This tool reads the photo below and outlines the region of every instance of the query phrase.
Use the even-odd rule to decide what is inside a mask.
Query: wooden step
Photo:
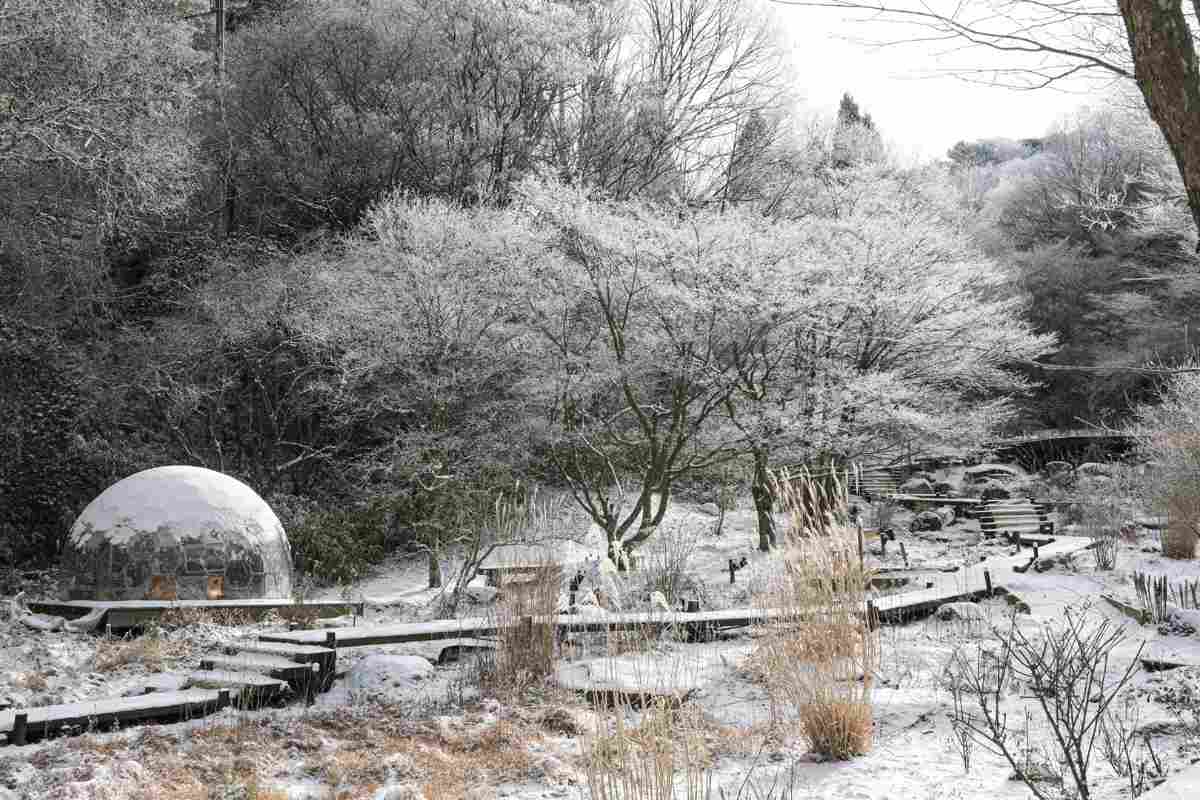
[[[327,691],[333,683],[336,673],[336,649],[325,646],[265,641],[239,640],[227,644],[224,649],[228,654],[259,654],[281,657],[300,664],[316,664],[320,673],[318,691]],[[337,642],[333,632],[329,630],[325,639],[332,644]]]
[[[200,669],[206,671],[255,672],[286,681],[299,696],[308,697],[317,689],[320,677],[318,668],[315,664],[299,663],[286,658],[264,654],[243,654],[239,655],[208,655],[201,657]]]
[[[174,692],[155,692],[128,698],[112,698],[5,711],[0,711],[0,733],[6,734],[6,741],[11,744],[24,744],[71,728],[102,729],[118,724],[151,720],[186,720],[206,715],[230,704],[230,694],[227,690],[217,691],[197,689]]]
[[[218,670],[198,670],[187,673],[189,685],[196,688],[230,690],[232,701],[240,708],[256,708],[273,702],[279,699],[289,691],[289,685],[284,681],[253,672],[238,672]]]

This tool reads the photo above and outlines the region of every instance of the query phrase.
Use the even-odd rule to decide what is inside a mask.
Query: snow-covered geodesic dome
[[[97,600],[286,598],[292,596],[291,551],[283,526],[268,504],[248,486],[225,474],[203,468],[187,466],[165,466],[142,471],[113,484],[89,504],[74,523],[65,548],[62,565],[71,577],[70,598]]]

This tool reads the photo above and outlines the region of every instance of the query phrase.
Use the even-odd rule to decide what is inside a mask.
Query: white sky
[[[905,31],[883,24],[849,22],[846,13],[835,10],[791,7],[771,4],[781,26],[780,37],[791,50],[795,89],[806,109],[833,114],[844,92],[850,92],[864,112],[870,114],[885,138],[901,153],[928,159],[941,157],[957,141],[993,137],[1023,138],[1043,135],[1057,120],[1097,98],[1081,86],[1070,92],[1051,89],[1021,91],[971,84],[950,76],[918,77],[923,74],[950,66],[924,45],[899,45],[880,49],[846,41],[837,37],[850,36],[879,40],[898,37]],[[982,64],[996,64],[1004,56],[978,50],[975,60]],[[970,63],[969,58],[960,56],[958,63]]]

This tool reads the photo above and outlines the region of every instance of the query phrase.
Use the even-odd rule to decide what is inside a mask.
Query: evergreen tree
[[[840,103],[833,142],[833,166],[839,170],[865,163],[872,163],[878,161],[882,154],[883,148],[882,138],[870,115],[862,112],[858,104],[849,93],[845,93]]]

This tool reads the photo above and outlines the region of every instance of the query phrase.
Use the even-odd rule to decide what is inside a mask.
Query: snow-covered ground
[[[576,693],[548,688],[517,703],[478,698],[469,666],[430,667],[441,646],[433,643],[341,650],[338,683],[311,708],[299,704],[253,712],[228,711],[187,724],[139,727],[0,749],[0,800],[15,798],[410,798],[588,798],[583,742],[600,717]],[[759,632],[749,630],[718,642],[688,644],[664,638],[644,652],[602,657],[600,643],[586,642],[564,653],[559,675],[571,686],[603,680],[678,685],[691,691],[686,705],[702,716],[710,739],[712,796],[754,798],[745,785],[754,781],[763,797],[903,800],[1031,797],[1004,759],[975,746],[967,771],[951,729],[945,672],[955,649],[987,646],[1013,617],[1010,603],[1000,598],[980,602],[985,623],[941,622],[934,618],[883,629],[880,672],[874,693],[875,727],[871,751],[850,761],[824,763],[812,757],[794,725],[773,712],[765,689],[748,665]],[[1200,562],[1171,561],[1160,556],[1155,531],[1140,528],[1136,539],[1121,542],[1116,570],[1101,573],[1087,551],[1045,572],[1008,575],[998,581],[1030,608],[1014,620],[1026,633],[1062,620],[1066,608],[1088,604],[1093,615],[1123,629],[1128,639],[1114,651],[1110,671],[1124,670],[1143,646],[1157,658],[1169,656],[1195,662],[1195,668],[1153,673],[1137,670],[1132,685],[1136,722],[1169,774],[1200,758],[1200,728],[1189,733],[1173,709],[1200,706],[1200,637],[1184,628],[1140,626],[1098,599],[1105,593],[1136,604],[1130,573],[1168,574],[1174,581],[1200,578]],[[0,706],[40,705],[133,693],[175,671],[195,667],[198,655],[222,641],[284,628],[281,619],[246,625],[191,624],[158,632],[151,647],[128,648],[86,634],[39,633],[0,619]],[[753,513],[746,502],[726,515],[721,536],[712,535],[716,517],[692,503],[675,502],[661,531],[664,541],[691,542],[687,568],[707,608],[751,605],[779,563],[774,556],[757,552]],[[356,586],[326,592],[366,601],[366,624],[428,619],[436,612],[439,590],[426,589],[427,565],[421,559],[389,561]],[[941,531],[906,533],[912,513],[901,510],[894,516],[915,584],[925,572],[948,571],[1007,548],[980,538],[976,522],[959,520]],[[1099,754],[1093,756],[1094,797],[1106,800],[1129,797],[1128,779],[1115,775]],[[634,572],[617,578],[623,608],[646,608],[646,573]],[[494,595],[479,580],[457,613],[473,617],[491,612]],[[869,558],[880,569],[899,570],[906,566],[895,542],[882,557],[874,540]],[[572,561],[603,552],[602,537],[592,529],[572,549]],[[1010,719],[1036,708],[1036,698],[1018,693],[1007,700]],[[745,556],[750,564],[729,584],[728,562]],[[791,795],[765,793],[777,777],[791,784]],[[962,470],[938,473],[938,478],[960,479]]]

